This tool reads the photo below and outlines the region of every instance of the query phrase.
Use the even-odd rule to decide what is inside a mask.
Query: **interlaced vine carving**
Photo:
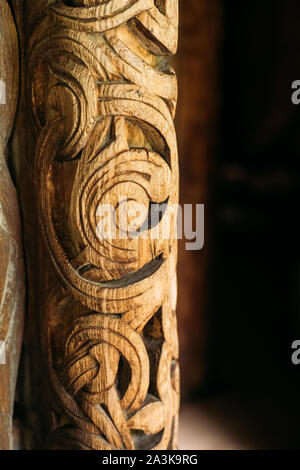
[[[42,237],[56,274],[57,282],[44,303],[41,314],[43,335],[42,342],[53,390],[53,411],[49,440],[51,448],[94,449],[159,449],[176,448],[179,395],[178,351],[175,310],[176,302],[176,243],[172,229],[169,237],[162,237],[162,231],[166,210],[156,224],[145,224],[150,218],[150,208],[171,207],[178,202],[178,163],[176,138],[173,121],[177,96],[176,75],[163,56],[175,53],[177,45],[178,0],[72,0],[50,3],[44,20],[33,34],[30,42],[27,74],[30,106],[36,139],[35,169],[36,191]],[[116,223],[116,233],[110,237],[99,237],[99,206],[112,205],[117,216],[125,206],[128,215],[138,204],[148,208],[148,213],[134,223],[139,237],[122,237],[123,225]]]

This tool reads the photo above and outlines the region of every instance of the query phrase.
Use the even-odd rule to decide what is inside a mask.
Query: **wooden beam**
[[[0,110],[0,450],[13,450],[13,414],[16,382],[22,341],[24,306],[24,276],[18,202],[15,188],[12,181],[8,167],[8,144],[13,128],[18,97],[19,71],[19,59],[17,33],[10,9],[6,0],[1,0],[0,5]]]
[[[175,309],[176,305],[176,269],[177,249],[173,229],[168,237],[163,235],[164,220],[173,228],[176,214],[172,210],[178,201],[178,164],[176,138],[173,121],[177,97],[176,77],[165,56],[175,53],[177,45],[178,15],[178,0],[122,0],[116,1],[74,0],[66,2],[24,2],[23,8],[25,100],[23,106],[27,113],[29,125],[22,136],[28,150],[26,179],[19,181],[26,227],[27,260],[29,267],[29,308],[32,345],[31,357],[37,364],[31,372],[33,383],[44,403],[42,407],[42,445],[52,449],[172,449],[177,447],[177,418],[179,403],[178,347]],[[104,208],[109,206],[116,217],[107,220]],[[153,223],[160,210],[162,215]]]

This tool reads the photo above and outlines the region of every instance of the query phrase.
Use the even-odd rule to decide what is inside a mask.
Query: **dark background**
[[[291,103],[291,82],[300,79],[300,2],[295,0],[272,1],[268,0],[181,1],[181,38],[176,68],[179,76],[180,97],[177,118],[181,171],[181,203],[206,203],[206,247],[200,253],[186,253],[181,242],[179,260],[179,298],[178,311],[182,361],[182,385],[184,401],[194,401],[200,409],[205,409],[218,402],[219,415],[228,427],[243,439],[246,448],[300,448],[300,434],[297,429],[300,418],[300,368],[291,363],[291,343],[300,337],[300,265],[299,234],[300,108]]]

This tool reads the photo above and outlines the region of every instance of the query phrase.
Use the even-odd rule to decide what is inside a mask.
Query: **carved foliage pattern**
[[[120,237],[101,239],[97,233],[99,204],[113,204],[117,213],[122,203],[120,196],[126,195],[133,207],[137,202],[149,208],[166,202],[170,208],[178,199],[178,169],[176,139],[173,121],[177,96],[176,76],[164,57],[177,51],[178,0],[74,0],[50,3],[45,19],[34,32],[30,41],[28,67],[28,85],[30,105],[36,136],[35,174],[42,236],[56,273],[57,280],[42,309],[43,346],[53,389],[53,420],[49,437],[51,448],[108,449],[157,449],[176,448],[177,418],[179,402],[178,351],[175,310],[176,302],[176,244],[172,233],[169,239],[149,236],[152,229],[161,232],[164,216],[157,226],[144,229],[147,236],[124,239]],[[136,226],[143,234],[143,220]]]

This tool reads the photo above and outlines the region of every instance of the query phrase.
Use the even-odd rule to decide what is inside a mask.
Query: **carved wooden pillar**
[[[18,96],[19,70],[18,41],[14,22],[6,0],[1,0],[0,5],[0,138],[0,450],[9,450],[13,449],[13,434],[12,430],[15,390],[22,339],[24,306],[24,278],[18,202],[15,190],[8,167],[8,142],[13,128]]]
[[[162,235],[164,220],[178,200],[178,168],[176,139],[173,121],[177,96],[177,84],[174,72],[164,57],[177,51],[178,0],[71,0],[26,2],[23,6],[25,104],[32,139],[22,140],[28,149],[26,162],[27,180],[19,180],[26,222],[27,256],[30,289],[29,300],[30,317],[31,357],[36,363],[32,381],[40,382],[39,395],[45,403],[42,433],[47,437],[47,446],[53,449],[171,449],[177,447],[177,417],[179,402],[178,348],[175,309],[176,303],[176,268],[177,250],[173,232],[169,238]],[[102,208],[113,207],[116,221],[109,237],[102,236],[105,229]],[[129,226],[138,236],[124,236],[124,212]],[[162,215],[154,225],[152,214],[162,209]],[[137,216],[141,207],[146,207],[147,213]],[[174,212],[169,218],[173,227]]]

